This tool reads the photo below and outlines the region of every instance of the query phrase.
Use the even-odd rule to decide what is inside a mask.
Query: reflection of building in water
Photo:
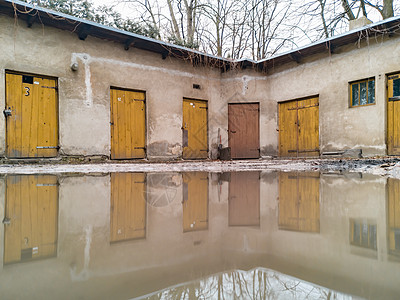
[[[389,254],[396,255],[394,256],[400,257],[400,181],[394,179],[388,178],[388,191],[387,214],[387,224],[388,246],[388,250]]]
[[[196,173],[183,173],[183,199],[182,203],[183,209],[183,231],[185,232],[208,229],[208,173],[200,172]]]
[[[229,193],[229,226],[260,226],[260,172],[230,172]]]
[[[286,230],[306,232],[320,232],[320,222],[319,189],[320,179],[318,173],[287,173],[281,172],[279,175],[279,219],[278,223],[279,229]]]
[[[115,242],[133,239],[146,238],[146,195],[145,191],[146,187],[146,175],[143,173],[111,173],[111,197],[110,230],[110,242]]]
[[[52,257],[57,256],[58,218],[58,185],[56,176],[46,175],[9,175],[6,179],[6,205],[4,223],[4,264],[26,261],[43,258]]]

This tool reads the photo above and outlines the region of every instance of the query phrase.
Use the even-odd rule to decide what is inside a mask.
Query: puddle
[[[0,178],[0,216],[3,236],[0,240],[0,293],[3,299],[133,299],[250,299],[327,299],[397,299],[400,290],[400,180],[359,173],[338,174],[311,172],[252,171],[216,173],[201,172],[135,173],[32,175],[8,175]]]

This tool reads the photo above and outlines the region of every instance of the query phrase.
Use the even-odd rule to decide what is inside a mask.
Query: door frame
[[[181,129],[182,143],[182,159],[187,160],[208,159],[209,157],[210,152],[209,145],[209,116],[208,112],[209,108],[209,101],[204,99],[188,97],[183,97],[182,100],[182,122],[181,126],[182,130]],[[184,126],[183,122],[184,118],[184,104],[185,100],[194,101],[200,101],[205,102],[206,106],[207,106],[206,111],[206,120],[207,128],[206,139],[207,153],[207,157],[205,158],[184,158],[183,155],[183,147],[184,149],[183,142],[183,134]]]
[[[113,129],[112,127],[114,123],[113,120],[113,116],[112,112],[113,112],[111,95],[111,91],[112,89],[133,92],[144,93],[145,117],[144,115],[145,120],[144,129],[145,133],[144,134],[145,139],[144,144],[144,151],[145,153],[144,158],[145,160],[148,156],[148,150],[147,146],[148,138],[147,133],[148,135],[147,126],[147,92],[146,90],[127,88],[115,86],[111,85],[109,88],[109,92],[108,93],[109,97],[110,111],[110,122],[109,120],[110,128],[110,154],[109,156],[111,160],[127,160],[144,159],[142,158],[127,158],[129,159],[123,158],[124,159],[111,158],[112,154],[112,133]]]
[[[56,109],[55,114],[56,112],[57,130],[57,147],[56,145],[57,154],[56,156],[48,157],[27,157],[29,158],[18,157],[15,159],[30,159],[49,158],[58,157],[60,153],[60,128],[59,97],[59,78],[55,76],[44,75],[36,73],[25,72],[12,70],[8,69],[5,69],[4,76],[4,109],[7,109],[7,74],[26,76],[39,77],[55,81],[56,89],[55,88],[56,94]],[[7,118],[5,118],[5,149],[4,156],[8,158],[15,158],[8,156],[8,125]]]
[[[229,102],[228,105],[228,145],[229,149],[231,147],[230,142],[230,131],[231,131],[229,119],[229,105],[233,105],[252,104],[257,104],[258,106],[258,114],[257,118],[258,128],[258,157],[256,158],[232,158],[235,159],[256,159],[261,157],[260,140],[261,133],[260,122],[260,111],[261,103],[259,102]]]

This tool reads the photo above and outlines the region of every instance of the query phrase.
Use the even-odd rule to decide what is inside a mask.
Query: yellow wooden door
[[[387,236],[389,253],[396,256],[400,256],[400,180],[394,179],[389,178],[387,183],[388,187],[388,192],[387,215]]]
[[[319,107],[318,98],[310,98],[308,99],[299,100],[297,108],[298,116],[298,156],[306,157],[310,156],[314,157],[319,155]]]
[[[279,154],[283,157],[300,157],[319,156],[319,102],[318,97],[311,98],[296,100],[287,102],[279,103]]]
[[[6,197],[4,246],[4,264],[20,262],[36,259],[56,256],[57,250],[58,224],[58,190],[57,177],[49,175],[8,175],[6,179]]]
[[[279,103],[279,153],[281,157],[288,157],[297,156],[298,142],[297,114],[297,101],[291,101],[287,102]]]
[[[58,155],[58,112],[57,89],[57,80],[55,79],[38,76],[23,75],[19,74],[6,73],[6,107],[5,114],[7,115],[6,120],[6,153],[8,157],[15,158],[53,157]]]
[[[110,240],[112,242],[116,242],[133,239],[146,238],[146,209],[147,205],[146,198],[146,175],[143,173],[111,173],[111,185]]]
[[[229,226],[260,226],[260,172],[255,172],[232,172],[230,175],[228,209],[228,222]]]
[[[208,157],[207,126],[207,101],[198,100],[184,99],[183,102],[183,126],[182,124],[183,139],[182,143],[183,149],[183,159],[200,159]]]
[[[319,194],[319,173],[297,173],[291,172],[287,173],[281,172],[279,176],[279,212],[278,225],[279,229],[306,232],[320,232],[320,217]]]
[[[203,172],[198,172],[194,173],[183,173],[183,200],[182,204],[183,208],[183,232],[187,232],[200,230],[204,230],[208,228],[208,174]]]
[[[111,159],[125,159],[144,158],[146,154],[146,150],[145,145],[146,141],[145,130],[145,92],[125,90],[114,88],[110,88],[111,98]]]
[[[400,73],[388,76],[388,88],[387,95],[388,99],[387,106],[387,150],[389,155],[400,155]]]

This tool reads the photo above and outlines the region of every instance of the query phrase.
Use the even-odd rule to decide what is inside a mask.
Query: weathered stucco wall
[[[110,131],[110,87],[118,87],[146,92],[146,135],[147,159],[171,159],[182,157],[182,98],[190,98],[208,101],[208,139],[209,157],[216,158],[219,128],[224,148],[228,145],[228,103],[249,102],[260,102],[260,156],[278,156],[278,102],[310,96],[319,95],[319,127],[320,153],[350,149],[362,149],[364,156],[386,154],[386,75],[400,70],[400,58],[393,54],[400,50],[399,39],[394,37],[376,40],[370,39],[368,44],[351,45],[334,50],[335,54],[319,54],[303,60],[298,64],[294,62],[262,73],[251,70],[235,70],[224,73],[215,68],[196,66],[176,58],[168,57],[163,61],[161,55],[133,48],[125,52],[123,45],[89,36],[85,41],[79,40],[76,34],[35,24],[29,29],[24,22],[17,22],[9,17],[0,15],[0,106],[5,107],[5,70],[57,77],[59,86],[59,135],[60,153],[67,155],[110,155],[111,140]],[[375,105],[349,108],[349,82],[375,76]],[[5,119],[0,117],[0,155],[5,153]],[[70,67],[73,62],[78,64],[78,71],[73,72]],[[202,88],[194,89],[192,84],[199,84]]]
[[[146,92],[147,157],[180,157],[182,140],[182,102],[184,97],[209,101],[209,145],[217,142],[217,131],[216,127],[220,126],[220,116],[215,116],[215,107],[219,108],[220,96],[219,70],[207,67],[193,67],[190,63],[168,56],[164,61],[160,55],[132,48],[125,52],[122,45],[90,37],[83,41],[79,40],[76,34],[34,24],[32,28],[27,28],[23,22],[15,24],[13,19],[0,15],[1,52],[6,54],[0,56],[1,79],[0,90],[0,106],[5,107],[5,70],[51,76],[58,78],[59,88],[59,104],[60,150],[62,154],[73,155],[110,155],[110,87],[117,87],[138,90]],[[0,126],[0,152],[5,152],[5,120],[1,117]],[[71,63],[79,63],[78,71],[74,72],[70,69]],[[192,84],[199,84],[202,89],[194,89]]]

